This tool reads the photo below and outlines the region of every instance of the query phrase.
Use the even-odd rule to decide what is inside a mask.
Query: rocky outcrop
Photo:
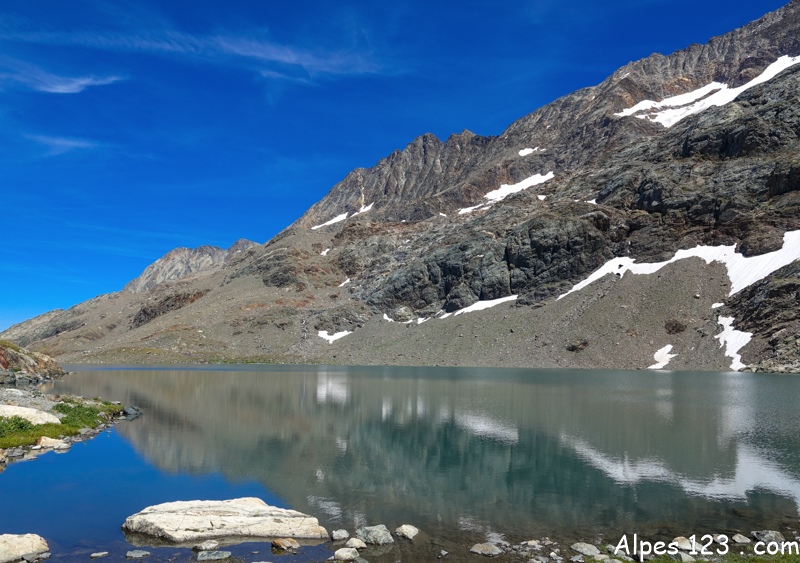
[[[214,538],[247,537],[278,537],[320,539],[327,539],[327,531],[320,526],[317,519],[299,512],[270,506],[256,498],[241,498],[224,501],[178,501],[151,506],[127,518],[123,526],[123,530],[157,537],[178,543]]]
[[[0,384],[8,384],[15,383],[17,377],[12,378],[13,372],[22,372],[29,374],[48,376],[61,376],[66,373],[54,359],[44,354],[27,350],[7,341],[0,340],[0,368],[4,373],[0,373]]]
[[[36,409],[16,406],[4,405],[0,405],[0,418],[6,418],[19,417],[29,421],[34,425],[47,424],[60,424],[59,418],[49,413]]]
[[[46,541],[40,536],[33,534],[16,535],[10,534],[2,534],[0,537],[0,563],[9,563],[22,560],[24,556],[31,555],[31,560],[35,560],[37,556],[41,556],[49,551],[49,547]]]
[[[177,292],[166,296],[151,304],[147,304],[142,307],[131,320],[130,324],[132,328],[137,328],[164,314],[184,307],[196,301],[206,295],[207,291],[191,291],[189,292]]]
[[[191,275],[211,270],[227,262],[243,251],[259,244],[245,239],[240,239],[226,250],[215,246],[201,246],[197,248],[190,248],[180,247],[172,250],[146,268],[140,276],[126,284],[122,291],[137,293],[148,291],[163,283],[184,278]]]

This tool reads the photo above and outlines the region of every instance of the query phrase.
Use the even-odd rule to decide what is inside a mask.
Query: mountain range
[[[515,121],[499,136],[484,137],[465,130],[444,140],[425,133],[369,168],[356,168],[291,225],[263,245],[241,239],[230,248],[175,249],[156,261],[121,290],[11,326],[0,337],[68,363],[277,362],[637,369],[800,371],[800,87],[800,0],[794,0],[782,8],[729,33],[665,56],[658,54],[624,65],[600,84],[575,91]]]

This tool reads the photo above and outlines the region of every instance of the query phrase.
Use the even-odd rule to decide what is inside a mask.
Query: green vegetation
[[[34,426],[31,422],[19,416],[15,416],[10,418],[0,418],[0,438],[4,438],[11,435],[31,430]]]
[[[120,414],[124,407],[105,401],[96,406],[86,405],[71,397],[65,397],[62,403],[56,404],[53,410],[66,415],[61,420],[61,424],[50,424],[34,425],[26,420],[19,417],[4,418],[0,417],[0,449],[31,445],[35,444],[39,437],[43,436],[54,438],[77,435],[82,428],[93,428],[112,417]]]
[[[22,348],[17,345],[9,341],[5,340],[0,340],[0,347],[8,348],[16,352],[21,353],[22,353]]]

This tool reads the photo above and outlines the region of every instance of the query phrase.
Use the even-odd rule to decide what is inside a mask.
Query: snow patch
[[[484,198],[488,200],[488,203],[482,203],[471,207],[459,209],[459,215],[478,210],[486,210],[493,204],[501,201],[510,195],[527,189],[533,186],[541,184],[553,178],[554,174],[552,171],[544,175],[536,174],[521,181],[515,184],[504,184],[498,189],[491,191],[484,195]]]
[[[654,357],[657,363],[650,366],[646,369],[657,370],[662,369],[669,363],[671,359],[677,356],[677,354],[669,354],[673,347],[672,345],[668,345],[655,352]]]
[[[757,85],[768,81],[784,70],[800,62],[800,56],[794,57],[782,56],[766,68],[763,73],[749,82],[736,88],[731,88],[725,83],[713,82],[696,90],[676,96],[666,98],[660,102],[645,100],[614,115],[622,117],[630,116],[641,112],[647,112],[635,117],[660,123],[668,128],[689,116],[700,112],[708,108],[728,104],[743,92]]]
[[[345,281],[341,283],[338,287],[342,287],[349,283],[350,283],[351,279],[348,277]]]
[[[726,266],[728,275],[732,283],[729,297],[769,275],[780,268],[800,258],[800,230],[785,233],[783,247],[778,250],[758,256],[747,257],[735,252],[735,245],[725,246],[700,246],[690,249],[681,249],[669,260],[662,262],[636,264],[634,260],[628,257],[620,257],[612,259],[590,275],[587,279],[577,284],[568,292],[558,297],[560,299],[589,285],[609,273],[623,275],[629,271],[637,275],[654,273],[666,265],[679,260],[692,257],[699,257],[709,264],[714,261],[722,262]]]
[[[503,303],[516,300],[519,295],[513,295],[492,300],[487,300],[479,301],[469,306],[459,310],[454,313],[455,316],[466,313],[483,310],[490,308]],[[450,314],[448,314],[439,318],[444,318]]]
[[[519,153],[520,156],[526,156],[535,152],[535,149],[527,148],[520,150]]]
[[[545,200],[547,196],[545,195],[539,195],[537,196],[539,200],[543,201]]]
[[[383,315],[383,320],[385,320],[389,322],[396,322],[385,313]]]
[[[443,213],[440,212],[439,215],[443,217],[447,217],[447,215]]]
[[[552,171],[545,175],[536,174],[521,181],[515,184],[504,184],[496,190],[491,191],[485,194],[484,198],[488,199],[491,203],[495,203],[501,201],[510,195],[524,190],[536,185],[541,184],[553,178],[554,174]]]
[[[354,213],[353,217],[354,216],[370,211],[373,208],[375,201],[367,206],[362,205],[362,206],[358,212]]]
[[[592,204],[596,205],[597,204],[596,199],[594,199],[586,201],[586,203]]]
[[[352,333],[352,331],[342,331],[334,334],[330,334],[326,331],[322,330],[318,332],[318,336],[326,340],[330,343]]]
[[[711,305],[711,308],[714,309],[721,307],[725,304],[723,303],[715,303]]]
[[[458,211],[458,214],[461,215],[477,210],[486,210],[490,208],[490,205],[481,204],[467,208],[463,208]]]
[[[417,323],[418,325],[423,323],[429,320],[430,320],[431,317],[427,317],[429,318],[419,318],[417,319]]]
[[[319,225],[311,227],[312,230],[314,230],[327,226],[343,221],[348,218],[348,214],[346,211],[345,213],[335,217],[329,221]]]
[[[324,250],[319,254],[322,256],[326,256],[331,249],[329,248]]]
[[[723,326],[723,332],[713,338],[720,339],[720,347],[726,346],[725,356],[732,358],[731,369],[737,371],[745,367],[738,352],[742,348],[750,341],[753,333],[742,332],[733,328],[734,317],[724,317],[720,316],[717,322]]]

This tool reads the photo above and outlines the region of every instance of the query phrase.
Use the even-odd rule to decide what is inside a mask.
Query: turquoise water
[[[119,528],[125,517],[151,504],[174,500],[255,496],[317,516],[328,529],[383,523],[392,528],[408,522],[423,530],[429,548],[455,548],[500,535],[513,542],[548,536],[568,541],[602,538],[614,542],[625,532],[656,538],[705,533],[797,528],[800,493],[800,378],[766,374],[421,368],[279,367],[259,369],[227,366],[223,369],[103,369],[82,371],[57,383],[52,392],[97,396],[143,407],[145,415],[62,455],[48,454],[35,461],[11,465],[0,477],[0,499],[20,508],[12,514],[0,510],[0,532],[36,532],[55,542],[57,556],[116,546],[121,553],[128,544]],[[323,546],[304,554],[311,559],[330,555]],[[254,553],[248,560],[264,560]]]

